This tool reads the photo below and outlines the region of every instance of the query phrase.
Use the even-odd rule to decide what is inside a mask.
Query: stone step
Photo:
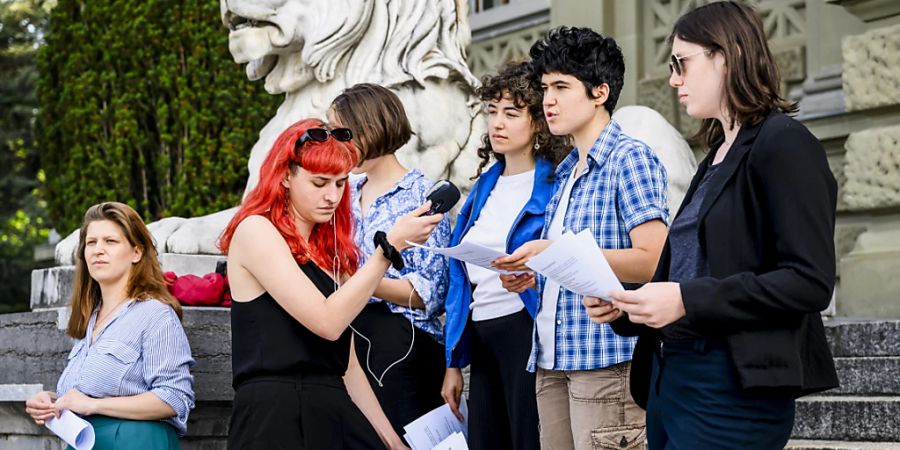
[[[900,356],[891,356],[889,357],[838,357],[834,359],[841,386],[836,389],[827,392],[827,395],[900,395]]]
[[[49,390],[55,389],[58,378],[65,366],[73,341],[64,334],[68,318],[67,309],[57,308],[37,312],[6,314],[0,315],[0,385],[28,383],[38,384]],[[195,395],[198,400],[226,402],[234,398],[231,386],[231,348],[230,313],[228,309],[216,307],[185,307],[182,322],[189,340],[195,364],[191,369],[194,380]]]
[[[826,335],[834,357],[865,357],[888,356],[900,356],[900,320],[880,320],[846,319],[831,319],[825,322]]]
[[[871,442],[849,441],[835,441],[813,440],[790,440],[784,450],[900,450],[900,442]]]
[[[840,441],[844,440],[865,441],[896,441],[900,433],[900,396],[842,396],[820,395],[802,398],[797,401],[796,415],[792,437],[799,439],[829,440]]]

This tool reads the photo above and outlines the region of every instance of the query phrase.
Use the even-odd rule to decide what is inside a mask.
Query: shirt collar
[[[611,119],[602,131],[588,152],[588,166],[586,171],[589,171],[593,164],[602,165],[608,158],[617,143],[622,132],[620,125],[615,120]],[[578,161],[578,150],[576,146],[558,166],[556,170],[556,178],[565,178],[569,176],[574,169]]]
[[[393,187],[382,195],[383,196],[389,195],[399,190],[407,190],[412,188],[418,178],[424,177],[424,174],[418,168],[413,168],[406,173]],[[352,181],[354,189],[359,191],[368,179],[366,175],[360,175],[357,179]]]

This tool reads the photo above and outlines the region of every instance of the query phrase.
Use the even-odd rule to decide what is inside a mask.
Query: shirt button
[[[561,320],[557,320],[556,324],[557,323],[559,325],[561,325],[562,321],[561,323]]]

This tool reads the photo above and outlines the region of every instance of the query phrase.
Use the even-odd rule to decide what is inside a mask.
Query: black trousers
[[[514,314],[484,321],[470,321],[466,324],[472,331],[469,405],[469,429],[468,434],[469,446],[472,450],[491,449],[510,449],[521,450],[536,449],[540,448],[535,388],[535,373],[527,372],[526,368],[532,346],[533,319],[524,309]]]
[[[700,450],[780,450],[785,447],[793,427],[795,403],[790,395],[757,392],[749,393],[741,389],[737,374],[725,342],[698,340],[664,342],[662,349],[658,347],[654,358],[647,412],[647,432],[649,448],[655,450],[695,449]]]
[[[412,329],[409,320],[401,314],[392,313],[384,303],[369,303],[351,325],[372,341],[372,347],[368,359],[369,366],[376,376],[381,377],[383,372],[409,350],[413,331],[415,335],[412,351],[406,359],[390,368],[381,380],[381,386],[367,368],[367,355],[370,345],[358,336],[354,336],[357,357],[385,414],[400,437],[404,435],[403,427],[417,418],[444,403],[440,393],[445,369],[444,348],[429,335],[417,328]]]
[[[258,377],[245,381],[236,388],[228,438],[228,450],[260,449],[267,450],[385,449],[375,430],[349,397],[341,376],[332,374],[302,374],[294,377]]]

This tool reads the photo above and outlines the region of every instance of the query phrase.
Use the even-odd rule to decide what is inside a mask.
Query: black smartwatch
[[[374,245],[381,248],[384,255],[391,263],[392,267],[397,270],[402,270],[405,266],[401,253],[393,246],[388,242],[386,233],[382,231],[377,231],[374,236]]]

